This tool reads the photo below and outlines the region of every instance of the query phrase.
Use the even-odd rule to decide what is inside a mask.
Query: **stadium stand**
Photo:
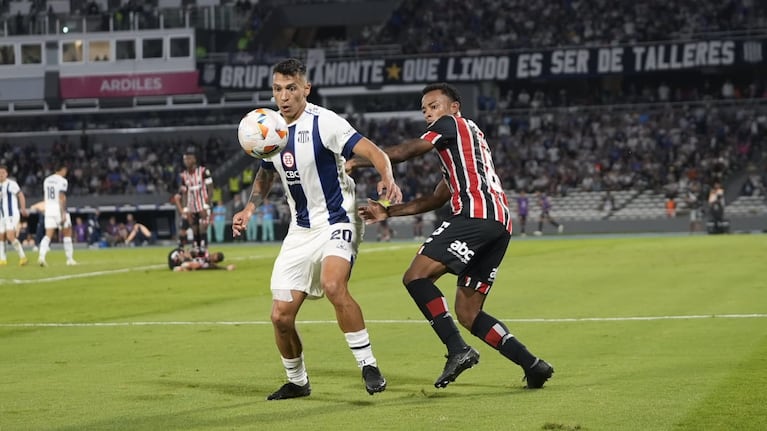
[[[592,46],[688,38],[698,35],[729,31],[747,31],[767,28],[767,5],[763,2],[748,0],[735,0],[723,2],[686,0],[672,2],[657,0],[618,4],[603,0],[557,1],[553,2],[544,0],[478,1],[449,0],[445,1],[430,0],[424,1],[404,0],[382,28],[364,33],[367,37],[354,43],[361,46],[372,42],[401,45],[403,53],[450,52],[474,50],[523,49],[557,46]],[[433,35],[425,39],[424,34]]]
[[[737,198],[726,206],[726,214],[733,216],[738,215],[761,216],[767,215],[767,199],[763,196],[738,196]]]
[[[552,197],[554,218],[568,220],[625,220],[666,218],[665,199],[678,197],[694,183],[704,187],[714,180],[740,181],[747,166],[763,166],[767,128],[767,68],[763,41],[767,41],[767,3],[748,0],[620,3],[591,0],[557,2],[533,1],[405,1],[394,2],[392,15],[344,27],[332,25],[310,29],[296,27],[269,50],[257,36],[282,16],[284,7],[300,7],[302,2],[184,1],[134,2],[28,0],[4,2],[0,11],[0,67],[15,60],[17,71],[23,63],[9,53],[35,54],[26,35],[45,35],[47,44],[65,44],[77,37],[108,43],[110,58],[84,58],[74,68],[62,63],[57,67],[102,74],[132,69],[112,57],[124,39],[136,38],[136,52],[126,60],[149,68],[126,73],[165,73],[164,67],[146,58],[158,29],[163,29],[162,46],[172,46],[174,37],[190,37],[187,49],[160,54],[185,72],[204,75],[209,64],[259,64],[284,55],[310,57],[320,51],[323,61],[360,58],[402,61],[418,58],[410,54],[516,55],[538,49],[570,48],[577,50],[666,41],[681,44],[718,39],[733,41],[739,63],[637,74],[615,74],[495,80],[464,83],[470,100],[464,101],[468,115],[477,120],[490,139],[498,171],[512,198],[520,190],[545,190]],[[127,97],[62,97],[48,93],[0,100],[0,114],[14,120],[0,122],[0,152],[29,194],[36,196],[36,185],[52,158],[89,159],[70,174],[73,194],[87,202],[116,205],[158,200],[162,205],[173,188],[182,149],[191,145],[205,149],[205,162],[224,185],[248,160],[236,150],[233,130],[242,114],[254,106],[270,104],[268,87],[226,90],[194,85],[179,94],[144,94]],[[345,114],[358,129],[384,147],[421,133],[418,105],[420,82],[395,88],[341,88],[317,84],[318,101]],[[437,161],[427,158],[396,167],[407,197],[430,192],[439,179]],[[741,185],[728,186],[728,215],[764,214],[765,200],[729,192]],[[376,180],[365,171],[357,173],[359,196],[371,195]],[[613,194],[611,208],[605,210],[604,199],[607,190]],[[438,17],[430,11],[438,8],[449,12]],[[678,216],[687,210],[680,199]],[[171,137],[185,130],[189,135]]]

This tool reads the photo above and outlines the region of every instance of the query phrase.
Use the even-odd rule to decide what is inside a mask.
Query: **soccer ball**
[[[267,158],[282,151],[287,144],[288,132],[288,128],[283,118],[276,112],[267,108],[257,108],[244,116],[240,122],[238,128],[238,139],[241,146],[245,153],[255,158]]]

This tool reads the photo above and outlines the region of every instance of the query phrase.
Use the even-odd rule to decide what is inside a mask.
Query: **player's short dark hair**
[[[215,263],[218,262],[220,262],[224,260],[224,256],[223,252],[216,252],[211,255],[211,261]]]
[[[297,59],[293,58],[288,58],[276,64],[273,68],[273,73],[279,73],[283,75],[290,76],[301,76],[305,77],[307,73],[307,69],[304,63]]]
[[[4,164],[0,164],[0,169],[4,169],[4,170],[8,171],[8,169],[6,165]]]
[[[432,91],[436,90],[440,91],[453,101],[461,103],[461,99],[460,94],[457,89],[453,86],[447,83],[434,83],[426,86],[422,91],[422,96]]]
[[[184,155],[191,155],[196,157],[197,153],[196,148],[192,146],[190,146],[186,148],[184,152]]]
[[[168,256],[168,266],[171,270],[177,266],[180,266],[183,260],[183,254],[184,250],[180,247],[172,249]]]

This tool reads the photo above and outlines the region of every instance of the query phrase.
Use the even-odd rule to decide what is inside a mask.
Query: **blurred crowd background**
[[[477,82],[470,103],[475,120],[488,136],[499,176],[510,194],[542,192],[558,200],[581,192],[600,196],[592,201],[604,206],[606,192],[660,196],[663,215],[670,199],[683,211],[693,193],[704,203],[714,183],[723,183],[730,203],[742,196],[765,198],[767,185],[767,63],[744,67],[659,72],[637,76],[596,76]],[[389,14],[376,21],[324,26],[275,36],[276,11],[289,14],[291,5],[357,3],[361,0],[313,2],[289,1],[171,1],[1,0],[2,30],[5,37],[57,33],[63,22],[82,22],[94,31],[147,30],[160,25],[189,25],[196,28],[195,58],[200,62],[241,54],[266,61],[288,55],[301,57],[319,49],[326,58],[404,58],[421,55],[504,53],[518,50],[616,46],[649,42],[702,40],[716,38],[767,40],[767,2],[752,0],[702,0],[614,2],[603,0],[451,0],[392,0]],[[164,203],[177,188],[183,150],[196,147],[201,163],[214,171],[216,198],[232,211],[234,195],[246,196],[257,163],[240,153],[234,131],[248,104],[140,111],[102,109],[86,113],[57,111],[3,118],[0,122],[0,158],[34,203],[40,193],[40,185],[56,160],[70,160],[70,194],[96,207],[101,202],[151,202]],[[417,91],[384,95],[373,94],[333,99],[315,96],[314,100],[341,112],[362,133],[383,147],[420,135],[425,126],[419,118],[420,95]],[[406,198],[431,192],[441,176],[436,157],[426,157],[396,166],[398,178]],[[354,173],[361,198],[375,192],[375,179],[368,170]],[[226,13],[221,25],[207,23],[206,19]],[[183,24],[171,17],[191,17]],[[194,133],[173,133],[194,127]],[[278,189],[273,202],[282,201]],[[555,204],[553,214],[564,208]]]

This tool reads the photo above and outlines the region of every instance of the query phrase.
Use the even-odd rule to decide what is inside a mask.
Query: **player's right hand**
[[[356,168],[356,164],[353,159],[349,159],[345,161],[344,167],[346,174],[351,175],[355,168]]]
[[[363,220],[367,225],[373,224],[377,222],[382,221],[388,218],[386,207],[382,203],[378,201],[373,201],[372,199],[368,199],[368,206],[360,206],[358,209],[358,214]]]
[[[233,237],[238,237],[246,231],[248,222],[252,216],[252,212],[246,209],[237,213],[233,216],[232,223]]]

